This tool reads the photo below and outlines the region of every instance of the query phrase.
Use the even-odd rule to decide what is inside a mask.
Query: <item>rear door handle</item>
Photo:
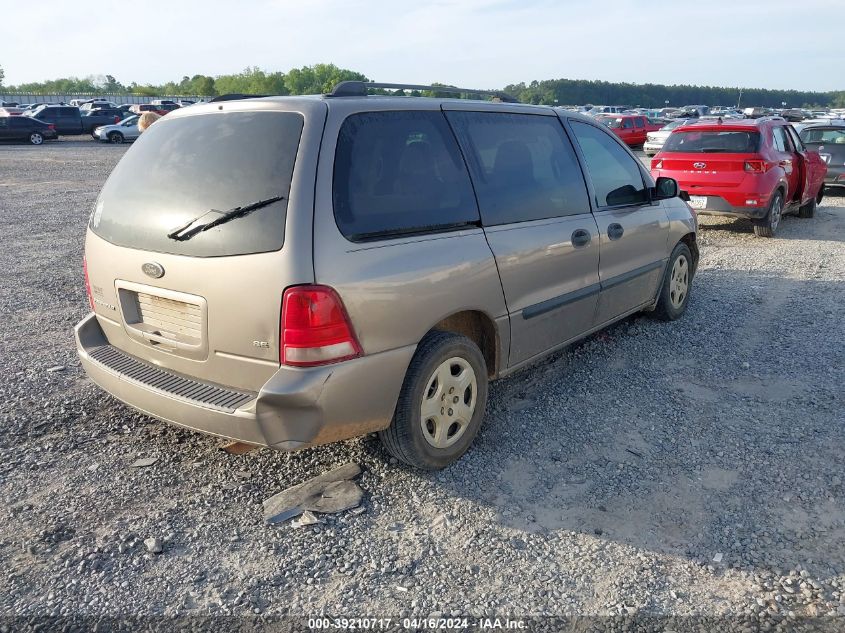
[[[590,243],[591,239],[591,235],[587,230],[581,229],[577,229],[572,233],[571,237],[571,241],[574,247],[576,248],[585,246]]]
[[[614,240],[620,239],[624,233],[624,229],[622,225],[617,223],[613,223],[608,226],[607,233],[609,239]]]

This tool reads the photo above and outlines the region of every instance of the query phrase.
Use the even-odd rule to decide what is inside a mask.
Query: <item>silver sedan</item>
[[[125,119],[116,124],[102,126],[95,128],[92,134],[93,138],[100,141],[115,143],[121,143],[135,140],[140,134],[137,123],[139,118],[136,114]]]

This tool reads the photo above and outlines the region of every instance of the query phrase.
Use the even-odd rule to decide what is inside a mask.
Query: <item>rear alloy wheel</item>
[[[782,216],[784,203],[783,202],[783,194],[778,190],[773,196],[766,217],[760,220],[755,221],[754,226],[754,231],[757,236],[764,237],[773,237],[779,225]]]
[[[444,468],[462,456],[470,446],[480,427],[486,404],[488,385],[486,365],[481,352],[474,342],[464,336],[449,332],[433,331],[426,335],[419,345],[410,364],[399,397],[391,426],[378,434],[386,448],[393,456],[409,465],[428,470]]]
[[[124,139],[123,135],[119,132],[110,132],[107,137],[110,143],[117,144],[123,143]]]
[[[664,320],[675,320],[681,317],[687,308],[693,275],[693,259],[688,246],[683,242],[679,242],[673,250],[669,260],[657,304],[653,314],[658,318]]]
[[[33,132],[29,137],[29,140],[32,145],[41,145],[44,139],[41,133],[37,132]]]

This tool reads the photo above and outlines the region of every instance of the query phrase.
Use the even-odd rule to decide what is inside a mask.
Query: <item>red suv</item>
[[[647,117],[643,115],[614,115],[610,116],[605,115],[597,117],[597,120],[605,125],[624,142],[629,146],[641,146],[647,141],[647,133],[656,131],[662,128],[664,124],[658,124],[653,122]]]
[[[702,214],[722,215],[752,219],[757,236],[773,237],[783,214],[797,212],[800,217],[813,217],[816,206],[822,199],[826,165],[817,152],[806,148],[790,124],[778,116],[757,119],[691,122],[675,129],[651,163],[652,175],[656,178],[661,176],[674,178],[690,197],[689,205]]]

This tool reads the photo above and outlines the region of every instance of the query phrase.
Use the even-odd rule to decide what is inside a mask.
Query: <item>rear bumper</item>
[[[768,214],[768,200],[765,201],[765,205],[759,206],[740,206],[732,205],[729,201],[722,197],[717,195],[703,195],[697,192],[693,193],[689,192],[691,197],[702,198],[706,198],[706,207],[702,208],[693,207],[698,215],[712,215],[752,219],[762,219]]]
[[[123,402],[155,418],[190,429],[247,443],[283,450],[293,450],[350,438],[386,428],[390,423],[404,376],[416,346],[410,346],[321,367],[309,368],[281,367],[257,393],[247,394],[166,371],[119,352],[124,364],[102,362],[104,348],[112,350],[93,312],[75,327],[77,351],[85,371],[96,384]],[[167,385],[190,382],[196,386],[192,392],[230,392],[235,400],[246,401],[234,408],[199,402],[185,389],[182,394]],[[129,366],[146,368],[141,372],[123,370]],[[157,374],[156,380],[147,380],[146,375]]]
[[[643,146],[643,151],[653,153],[655,154],[661,151],[664,143],[662,142],[658,142],[646,141]]]

